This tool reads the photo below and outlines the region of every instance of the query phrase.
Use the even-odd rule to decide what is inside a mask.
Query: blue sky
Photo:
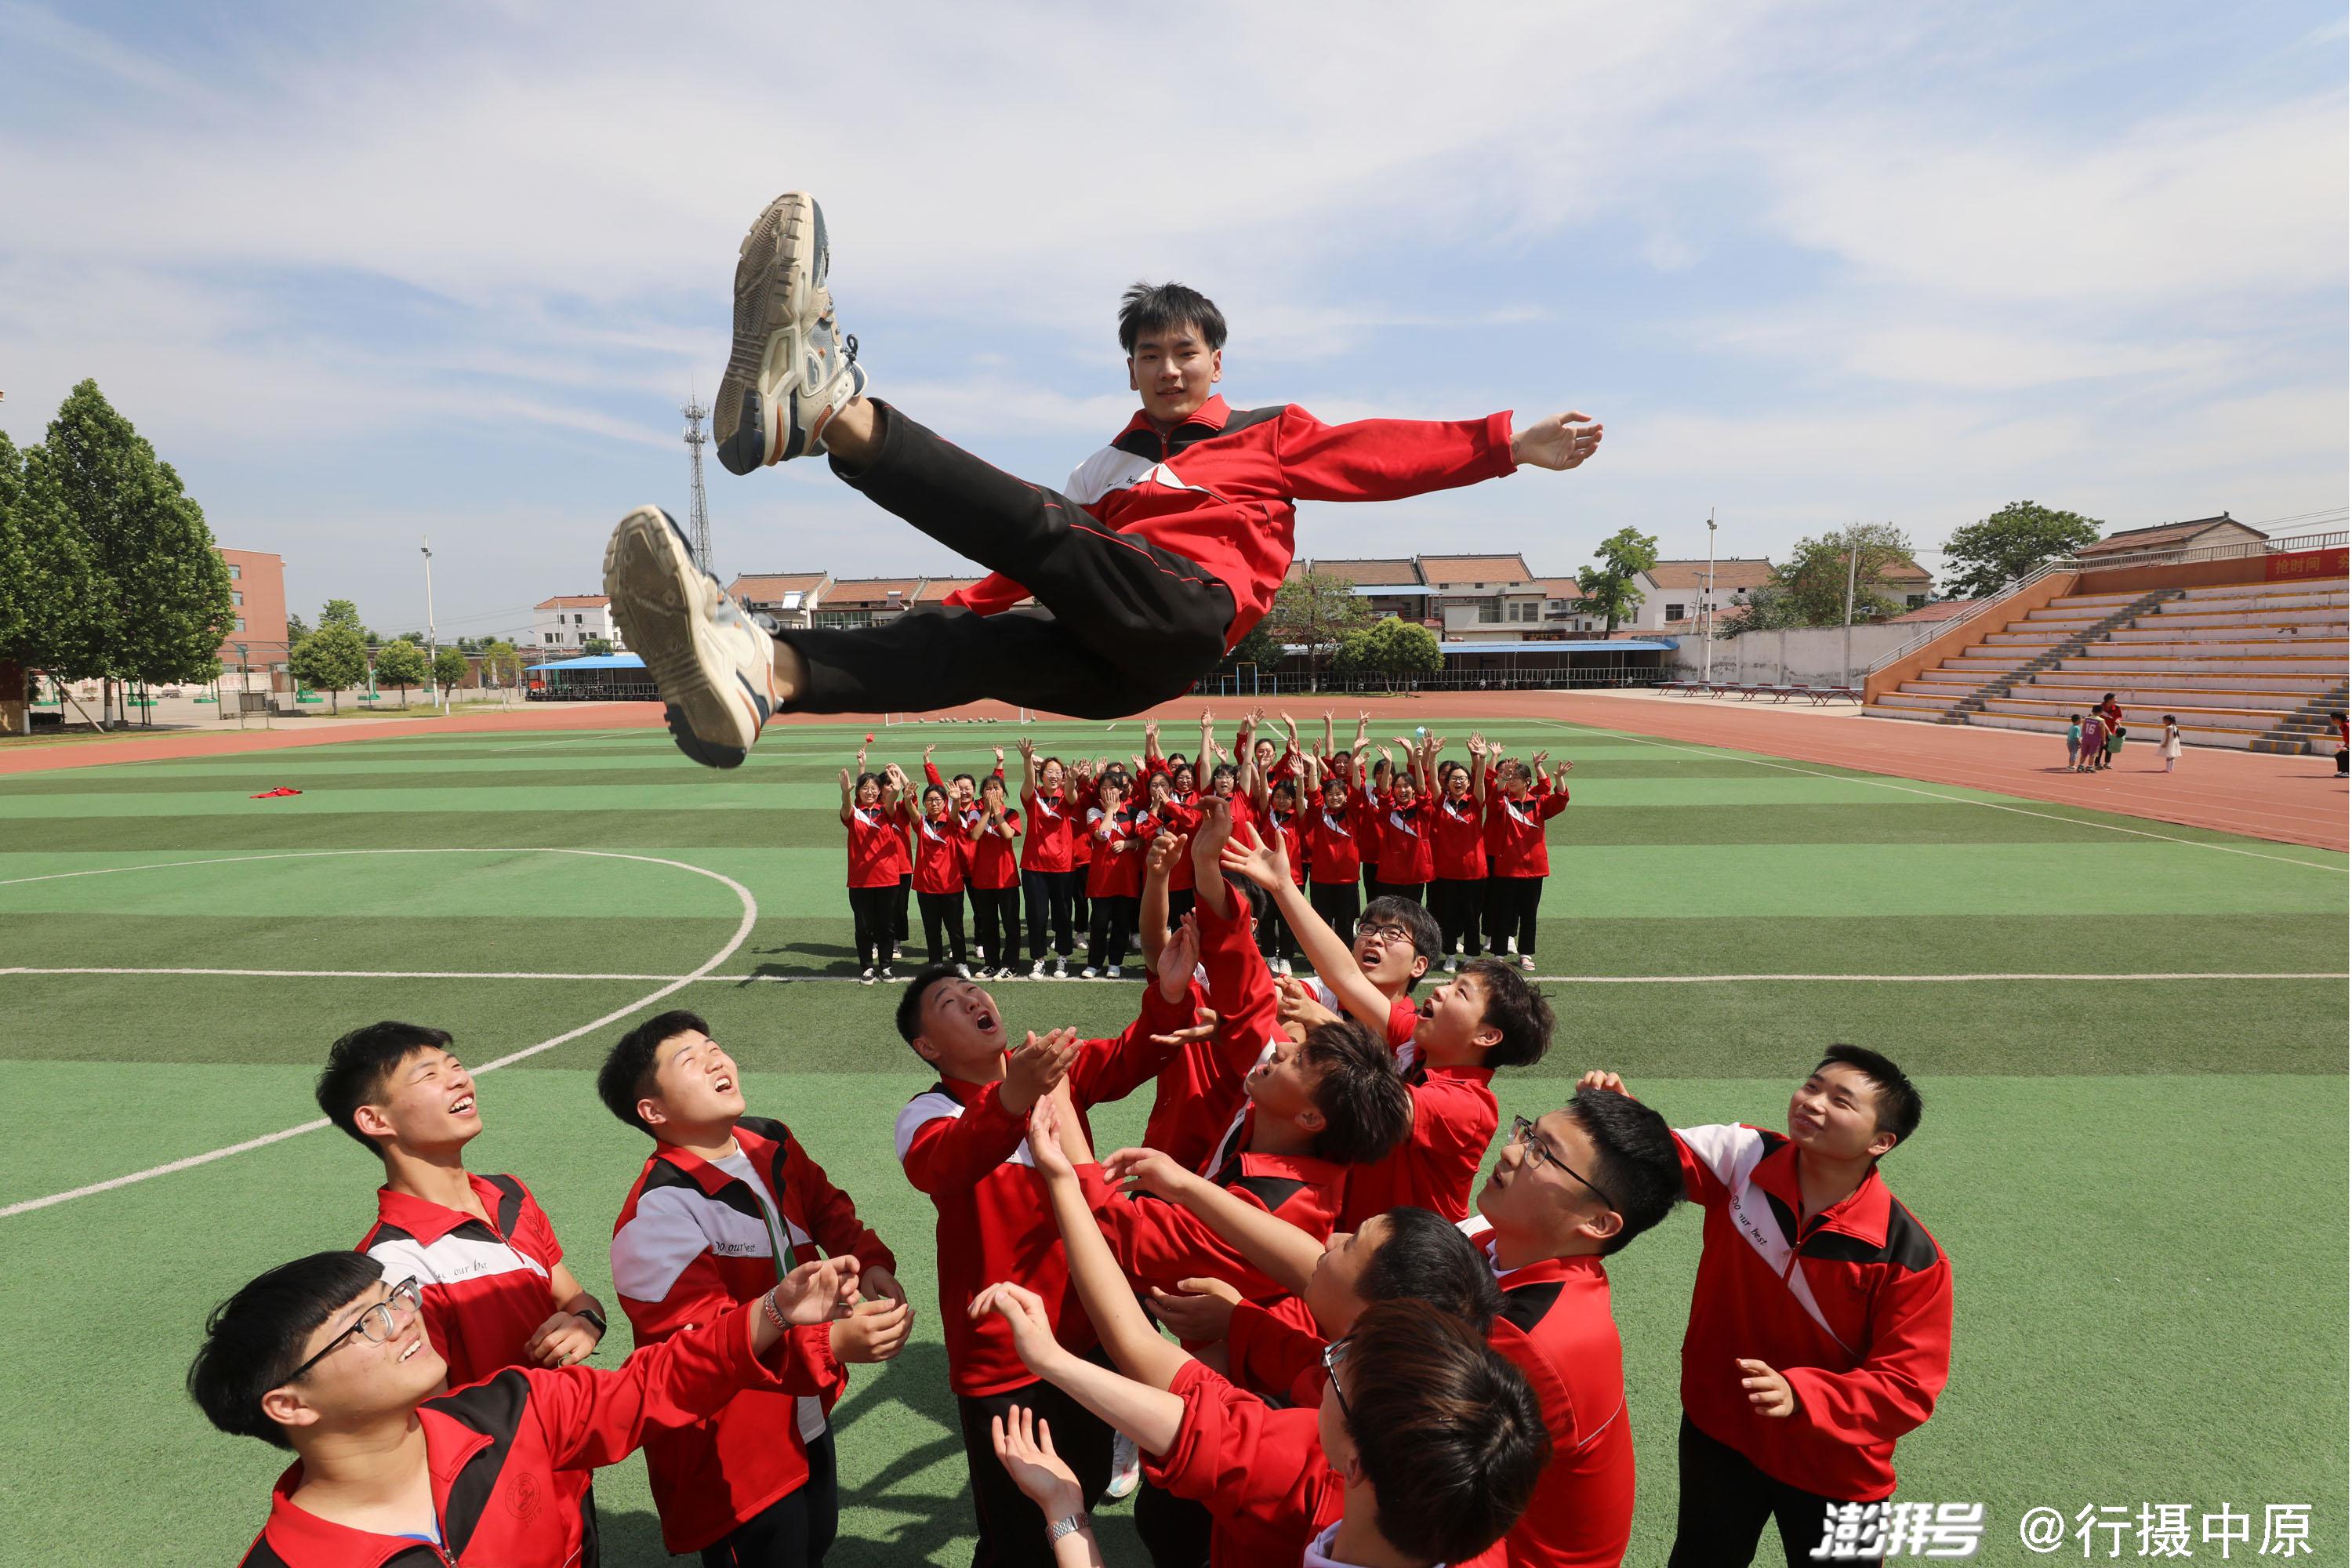
[[[1587,410],[1610,427],[1594,463],[1389,506],[1302,510],[1302,554],[1519,549],[1539,573],[1570,574],[1621,525],[1695,556],[1716,507],[1723,554],[1758,555],[1854,520],[1893,521],[1928,552],[1958,527],[2021,496],[2133,526],[2228,510],[2245,521],[2340,513],[2347,501],[2347,36],[2342,5],[1795,4],[1193,5],[1153,13],[1082,5],[888,5],[824,16],[793,5],[61,6],[0,1],[0,429],[32,442],[72,383],[92,375],[185,478],[224,544],[282,552],[296,607],[352,596],[383,630],[422,623],[418,539],[431,536],[443,633],[517,629],[541,596],[593,590],[609,526],[634,504],[686,502],[677,404],[713,386],[726,353],[730,271],[742,228],[779,189],[814,189],[835,230],[836,297],[885,396],[1004,468],[1055,484],[1131,409],[1112,328],[1118,290],[1137,278],[1184,279],[1215,297],[1234,325],[1224,391],[1240,405],[1296,401],[1325,418]],[[957,563],[807,463],[739,479],[708,465],[720,570],[950,573]]]

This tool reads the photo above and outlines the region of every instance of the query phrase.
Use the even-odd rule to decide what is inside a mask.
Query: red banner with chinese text
[[[2273,555],[2265,560],[2265,581],[2273,581],[2343,577],[2347,574],[2347,549],[2337,548]]]

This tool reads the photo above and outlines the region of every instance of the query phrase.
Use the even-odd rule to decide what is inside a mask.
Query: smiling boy
[[[1081,717],[1118,718],[1181,694],[1265,616],[1292,561],[1297,501],[1397,500],[1508,475],[1522,465],[1570,469],[1596,450],[1602,430],[1574,411],[1517,426],[1509,412],[1454,423],[1379,420],[1327,426],[1294,404],[1236,411],[1216,394],[1227,323],[1213,301],[1179,283],[1130,288],[1118,311],[1118,341],[1142,405],[1110,444],[1076,468],[1061,493],[1018,479],[948,443],[893,407],[865,396],[869,376],[834,313],[825,220],[812,196],[794,191],[770,204],[743,241],[736,275],[735,345],[715,404],[719,456],[733,472],[824,453],[838,478],[992,574],[929,609],[863,628],[762,632],[699,567],[668,514],[646,506],[621,521],[606,550],[605,582],[630,647],[645,654],[682,751],[709,766],[737,766],[772,711],[926,711],[987,698]]]
[[[1839,1503],[1880,1501],[1895,1492],[1895,1441],[1927,1420],[1948,1375],[1952,1305],[1950,1261],[1879,1176],[1879,1161],[1916,1133],[1924,1109],[1917,1089],[1892,1060],[1865,1047],[1833,1045],[1789,1100],[1784,1134],[1741,1124],[1693,1127],[1675,1131],[1687,1194],[1706,1211],[1703,1244],[1683,1352],[1680,1505],[1673,1568],[1748,1563],[1767,1519],[1776,1521],[1790,1563],[1807,1562],[1823,1539],[1825,1510]],[[1614,1073],[1587,1073],[1584,1089],[1625,1089]]]
[[[799,1266],[824,1257],[856,1260],[856,1305],[827,1330],[827,1373],[815,1388],[792,1394],[747,1391],[702,1421],[652,1436],[645,1449],[666,1547],[733,1568],[795,1568],[820,1561],[835,1537],[837,1517],[836,1461],[828,1415],[846,1385],[845,1363],[878,1363],[897,1356],[911,1328],[911,1310],[895,1278],[895,1258],[782,1122],[748,1115],[738,1067],[696,1014],[673,1010],[631,1030],[613,1047],[598,1075],[598,1094],[615,1116],[656,1141],[616,1220],[610,1256],[615,1286],[639,1343],[660,1343],[755,1299]]]
[[[331,1122],[382,1159],[385,1180],[377,1191],[378,1218],[358,1246],[392,1278],[417,1280],[426,1333],[445,1362],[452,1389],[478,1383],[510,1365],[562,1366],[590,1357],[606,1331],[603,1305],[572,1276],[551,1223],[524,1183],[511,1174],[480,1175],[466,1170],[463,1149],[483,1131],[474,1079],[453,1051],[454,1037],[445,1030],[386,1020],[353,1030],[335,1041],[316,1087],[316,1100]],[[563,1508],[583,1565],[599,1562],[598,1524],[587,1471],[561,1477]]]
[[[246,1568],[574,1568],[580,1549],[555,1499],[569,1477],[619,1461],[663,1424],[696,1418],[753,1388],[789,1394],[814,1389],[830,1370],[825,1325],[851,1286],[845,1265],[831,1260],[802,1266],[751,1303],[631,1355],[619,1369],[509,1367],[484,1383],[445,1394],[446,1366],[425,1330],[420,1289],[412,1279],[385,1279],[381,1264],[361,1253],[324,1252],[258,1275],[212,1312],[185,1383],[191,1397],[216,1428],[291,1450],[297,1458],[277,1481],[267,1523],[243,1560]]]

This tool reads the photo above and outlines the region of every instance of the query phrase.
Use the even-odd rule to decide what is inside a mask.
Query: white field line
[[[486,848],[389,848],[293,852],[228,858],[266,860],[362,855],[550,853],[645,862],[681,869],[718,881],[736,893],[742,910],[737,929],[725,944],[696,970],[667,980],[659,988],[580,1026],[470,1068],[478,1076],[531,1058],[624,1018],[705,977],[739,950],[755,927],[759,911],[751,892],[733,879],[689,863],[650,856],[579,849],[510,850]],[[68,1191],[0,1206],[0,1220],[201,1165],[328,1127],[326,1119],[319,1119],[257,1138]],[[163,868],[177,865],[229,863],[225,859],[108,868],[64,875],[97,875]],[[46,880],[51,878],[26,878],[13,882]]]
[[[1656,747],[1843,782],[1858,783],[1947,802],[2104,829],[2107,831],[2337,873],[2352,871],[2352,863],[2339,867],[2196,840],[1990,801],[1970,799],[1857,773],[1834,773],[1738,754],[1731,748],[1686,746],[1580,722],[1535,718],[1532,722],[1628,740]]]
[[[625,973],[315,970],[183,967],[78,966],[63,967],[5,966],[0,975],[194,976],[286,979],[466,980],[567,982],[668,982],[680,986],[689,984],[864,984],[857,976],[831,974],[714,973],[702,971],[683,974]],[[1528,977],[1543,984],[1625,985],[1761,983],[1930,984],[2053,981],[2109,983],[2317,980],[2352,980],[2352,972],[2231,972],[2094,973],[2006,972],[1904,974],[1779,973],[1648,975],[1538,974]],[[1087,984],[1136,984],[1134,980],[1107,981],[1099,978]],[[1003,984],[1031,984],[1030,976],[1022,975]],[[1038,979],[1041,985],[1062,983]]]

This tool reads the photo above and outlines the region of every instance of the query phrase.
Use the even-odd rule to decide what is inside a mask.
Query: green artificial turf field
[[[16,1205],[277,1133],[316,1117],[309,1088],[328,1041],[355,1024],[395,1016],[449,1027],[472,1064],[560,1041],[482,1081],[475,1168],[521,1173],[551,1213],[583,1284],[612,1301],[604,1242],[647,1146],[596,1102],[592,1070],[613,1038],[659,1005],[697,1007],[742,1063],[753,1110],[784,1118],[896,1250],[924,1322],[898,1362],[857,1371],[839,1413],[844,1564],[965,1562],[969,1510],[936,1317],[930,1208],[894,1168],[892,1118],[929,1080],[889,1026],[897,992],[853,984],[834,775],[856,740],[847,729],[779,729],[736,773],[695,769],[656,731],[391,738],[215,760],[123,764],[0,779],[0,1442],[8,1500],[0,1563],[232,1563],[260,1522],[278,1454],[205,1426],[180,1390],[205,1310],[249,1276],[292,1255],[354,1243],[371,1220],[377,1167],[340,1134],[316,1131],[42,1208]],[[1920,1136],[1888,1161],[1890,1183],[1955,1259],[1957,1317],[1951,1384],[1932,1421],[1899,1450],[1905,1499],[1987,1504],[1983,1562],[2027,1562],[2017,1523],[2027,1508],[2173,1503],[2251,1513],[2258,1547],[2265,1503],[2310,1503],[2315,1562],[2347,1562],[2347,862],[2341,855],[1565,725],[1518,720],[1488,730],[1507,746],[1572,758],[1574,805],[1556,821],[1540,961],[1560,1023],[1549,1059],[1496,1081],[1506,1117],[1556,1108],[1581,1068],[1613,1067],[1674,1121],[1781,1121],[1788,1089],[1835,1038],[1885,1049],[1920,1079],[1929,1108]],[[1685,1209],[1611,1262],[1643,1483],[1632,1563],[1660,1563],[1672,1531],[1678,1351],[1700,1226]],[[1013,1026],[1113,1031],[1133,1015],[1134,985],[1014,983],[996,988]],[[635,1459],[600,1477],[607,1564],[663,1562],[642,1468]],[[921,726],[879,732],[876,757],[975,768],[1013,727]],[[1045,750],[1137,750],[1135,726],[1041,728]],[[1143,1561],[1122,1504],[1102,1531],[1114,1562]],[[1140,1129],[1140,1100],[1097,1115],[1106,1149]]]

